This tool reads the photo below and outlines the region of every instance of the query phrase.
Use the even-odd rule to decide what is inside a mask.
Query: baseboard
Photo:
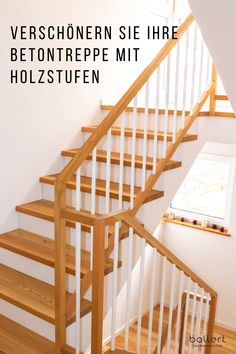
[[[227,330],[230,331],[234,332],[236,336],[236,326],[231,326],[223,322],[220,322],[216,321],[215,324],[217,326]]]

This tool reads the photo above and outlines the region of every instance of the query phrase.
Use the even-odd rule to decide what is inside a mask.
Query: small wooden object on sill
[[[199,230],[205,231],[228,237],[230,236],[230,233],[225,229],[221,227],[216,228],[210,227],[202,227],[201,224],[198,223],[196,224],[192,222],[188,221],[184,219],[184,221],[183,222],[181,218],[174,218],[173,220],[169,220],[168,217],[164,216],[162,219],[162,221],[176,224],[192,228]],[[225,231],[220,231],[223,230]]]

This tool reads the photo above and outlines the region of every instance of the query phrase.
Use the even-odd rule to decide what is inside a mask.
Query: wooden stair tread
[[[38,200],[26,203],[16,206],[16,211],[29,215],[49,221],[54,222],[55,217],[54,212],[54,202],[43,199],[39,200]],[[68,227],[75,228],[75,222],[68,220],[67,219],[66,224]],[[91,230],[90,226],[82,224],[82,230],[86,232],[90,232]],[[74,208],[68,206],[67,208],[74,210]]]
[[[15,322],[1,315],[0,316],[0,353],[3,354],[54,354],[54,343],[43,337],[37,334]]]
[[[195,134],[186,134],[182,141],[182,142],[186,142],[190,141],[197,140],[197,135]],[[86,127],[82,127],[82,132],[90,133],[94,132],[97,128],[97,126],[88,126]],[[121,131],[120,127],[112,127],[111,133],[115,136],[119,136],[121,135]],[[142,129],[136,129],[136,138],[139,138],[143,139],[144,137],[144,130]],[[127,137],[132,137],[132,128],[125,128],[124,131],[124,136]],[[154,140],[154,130],[148,130],[147,133],[147,139],[152,140]],[[163,141],[164,139],[164,132],[162,131],[158,131],[158,140]],[[168,132],[167,135],[167,141],[171,142],[172,140],[172,132]]]
[[[40,318],[53,324],[55,323],[55,290],[54,286],[15,270],[0,263],[0,298]],[[91,311],[91,302],[81,298],[81,317],[85,315]],[[75,319],[75,314],[73,313],[70,318],[67,319],[67,325],[71,324]],[[68,293],[67,293],[67,298],[73,295]]]
[[[50,239],[34,233],[21,229],[17,229],[0,235],[0,247],[21,255],[51,267],[55,267],[55,257],[54,253],[55,245],[54,240]],[[75,275],[75,247],[68,245],[66,247],[66,270],[68,274]],[[81,278],[83,278],[86,273],[90,271],[90,252],[85,250],[81,250]],[[105,275],[113,271],[113,262],[111,259],[107,259],[105,266]],[[121,262],[119,264],[121,267]]]
[[[81,176],[81,192],[91,193],[92,189],[92,178],[85,176]],[[96,194],[102,196],[106,196],[106,180],[96,179]],[[119,183],[115,182],[110,182],[110,198],[115,199],[119,199]],[[152,190],[145,200],[147,202],[163,197],[164,193],[163,191],[156,190]],[[54,175],[45,176],[40,178],[40,182],[49,184],[54,186],[56,178],[59,174],[52,174]],[[131,194],[130,191],[130,185],[126,184],[123,184],[123,201],[129,202]],[[67,182],[67,188],[75,190],[76,188],[76,176],[74,176]],[[134,196],[136,197],[139,192],[141,191],[141,187],[134,186]]]
[[[182,164],[181,161],[177,161],[171,160],[166,164],[165,171],[181,167]],[[104,150],[97,150],[97,161],[100,162],[104,162],[104,164],[107,160],[107,152]],[[111,164],[120,165],[120,153],[118,152],[111,152]],[[63,150],[62,152],[62,156],[73,157],[74,157],[79,150],[79,149],[74,148],[76,149]],[[131,167],[132,158],[131,154],[124,153],[124,166]],[[135,158],[135,167],[138,168],[142,168],[142,164],[143,158],[141,155],[136,155]],[[147,156],[146,161],[146,169],[148,170],[152,170],[153,168],[153,158]],[[91,161],[91,155],[89,155],[87,159]],[[158,163],[159,159],[157,159]]]

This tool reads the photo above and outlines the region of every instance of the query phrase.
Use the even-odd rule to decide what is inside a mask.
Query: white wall
[[[115,26],[121,25],[151,23],[156,18],[148,15],[146,2],[142,0],[138,2],[133,0],[128,2],[124,0],[118,2],[114,0],[92,1],[73,0],[69,2],[65,0],[39,1],[33,1],[28,0],[16,1],[0,0],[1,9],[0,13],[1,29],[0,38],[1,54],[0,77],[1,82],[0,89],[0,109],[1,113],[0,124],[0,146],[1,152],[0,163],[1,169],[0,180],[1,184],[0,193],[0,230],[5,231],[17,227],[17,216],[14,211],[15,205],[41,197],[41,188],[37,178],[47,173],[60,171],[62,165],[59,157],[60,149],[72,146],[79,146],[81,142],[80,127],[88,123],[100,118],[99,107],[101,99],[108,98],[116,101],[150,59],[158,50],[160,43],[156,42],[145,43],[141,41],[138,46],[148,48],[143,51],[139,63],[110,63],[104,68],[104,63],[99,63],[98,67],[103,67],[101,74],[102,82],[98,85],[79,86],[73,85],[42,85],[13,85],[9,84],[10,68],[16,66],[10,63],[10,47],[53,46],[52,42],[32,41],[12,42],[10,34],[10,25],[67,25],[71,23],[75,25],[86,25],[111,24]],[[62,43],[54,43],[54,46],[98,46],[97,42],[91,41],[84,43],[66,41]],[[24,63],[17,66],[26,69],[42,67],[41,65]],[[115,39],[109,42],[98,44],[114,48],[117,44]],[[43,68],[58,68],[58,64],[42,64]],[[118,45],[131,46],[138,45],[130,41],[126,41]]]
[[[215,288],[219,295],[217,314],[217,322],[218,322],[231,328],[236,329],[236,310],[235,306],[236,290],[236,284],[235,280],[236,266],[235,256],[236,248],[236,222],[235,218],[236,208],[236,174],[234,174],[232,204],[230,214],[229,230],[232,235],[228,238],[210,233],[168,223],[162,225],[160,237],[164,244],[168,247],[189,266],[193,268],[199,275]],[[218,153],[223,155],[232,156],[236,160],[236,140],[234,132],[236,127],[236,122],[231,120],[210,118],[205,123],[209,122],[208,127],[208,140],[214,143],[208,143],[203,147],[203,152],[207,152]],[[225,143],[224,147],[219,150],[218,145],[213,142],[218,142]]]
[[[195,0],[189,0],[189,3],[194,15],[195,16],[200,27],[204,38],[215,63],[218,71],[220,75],[226,91],[230,98],[231,104],[236,112],[236,88],[234,78],[236,75],[236,69],[235,65],[236,57],[236,44],[235,40],[236,26],[235,18],[236,4],[235,0],[226,0],[228,1],[214,0],[203,1]]]

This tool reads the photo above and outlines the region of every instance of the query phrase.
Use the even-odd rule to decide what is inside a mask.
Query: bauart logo
[[[222,343],[226,343],[225,338],[224,336],[215,337],[215,336],[210,337],[205,335],[201,337],[202,336],[197,337],[193,336],[190,335],[189,339],[193,346],[196,347],[213,346],[221,347],[222,345]]]

